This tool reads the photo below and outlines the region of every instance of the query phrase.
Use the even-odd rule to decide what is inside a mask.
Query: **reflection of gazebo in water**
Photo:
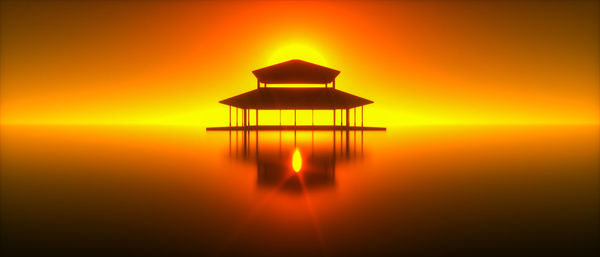
[[[377,127],[365,127],[363,120],[363,106],[374,102],[336,89],[335,79],[340,72],[336,70],[300,60],[291,60],[253,71],[257,79],[257,89],[221,101],[219,102],[229,106],[229,126],[207,128],[207,130],[334,130],[338,129],[353,130],[385,130],[385,128]],[[278,126],[259,125],[259,110],[280,110],[280,121]],[[314,110],[333,110],[333,116],[332,125],[314,125]],[[312,125],[296,125],[296,110],[312,110]],[[281,125],[281,110],[294,110],[294,125]],[[325,86],[320,88],[310,87],[290,87],[268,88],[267,84],[321,84]],[[343,120],[341,116],[339,126],[336,119],[336,110],[340,110],[340,117],[345,110],[345,124],[342,124]],[[250,110],[256,110],[256,121],[253,127],[250,120]],[[360,126],[356,126],[356,110],[360,106],[361,121]],[[231,107],[236,108],[235,126],[232,126]],[[238,109],[242,109],[242,126],[238,125]],[[350,126],[350,110],[354,110],[354,124]]]
[[[362,161],[364,157],[363,142],[364,131],[353,130],[337,131],[260,131],[256,130],[252,132],[244,131],[229,131],[229,159],[256,165],[257,179],[258,186],[264,188],[278,187],[283,190],[294,193],[301,192],[303,185],[307,189],[332,188],[335,184],[336,165]],[[293,153],[296,148],[301,149],[302,167],[300,172],[296,175],[292,166]],[[259,140],[259,135],[264,140]],[[293,133],[293,141],[291,137]]]

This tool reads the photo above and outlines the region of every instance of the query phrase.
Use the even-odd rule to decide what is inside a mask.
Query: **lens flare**
[[[301,170],[302,166],[302,157],[300,152],[298,148],[296,148],[293,154],[292,161],[292,167],[294,171],[294,172],[298,173]]]

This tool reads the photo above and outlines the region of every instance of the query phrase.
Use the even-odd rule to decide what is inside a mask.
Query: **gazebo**
[[[220,101],[221,103],[229,106],[229,127],[211,127],[206,130],[342,130],[386,130],[381,127],[365,127],[363,120],[363,106],[374,102],[336,89],[335,79],[341,71],[300,60],[290,60],[252,71],[257,79],[257,89]],[[280,125],[259,125],[259,110],[280,110]],[[314,110],[333,110],[332,125],[314,125]],[[312,125],[296,125],[296,110],[312,110]],[[281,110],[294,110],[294,125],[281,125]],[[268,87],[269,84],[321,84],[325,87]],[[339,126],[336,119],[336,110],[345,111],[346,119],[345,125],[341,116]],[[250,110],[256,110],[256,121],[254,125],[250,124]],[[356,126],[356,110],[360,106],[361,121],[360,126]],[[236,108],[236,124],[232,127],[232,107]],[[242,125],[238,125],[238,109],[242,109]],[[354,124],[350,126],[350,110],[354,110]]]

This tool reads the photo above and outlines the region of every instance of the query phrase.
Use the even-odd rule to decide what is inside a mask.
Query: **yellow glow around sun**
[[[293,154],[292,161],[292,166],[293,170],[297,173],[301,170],[302,166],[302,159],[301,154],[298,148],[296,148]]]
[[[293,59],[298,59],[317,64],[321,65],[325,65],[327,64],[324,57],[316,49],[305,44],[297,43],[292,43],[279,48],[273,52],[269,59],[269,64],[275,64]]]

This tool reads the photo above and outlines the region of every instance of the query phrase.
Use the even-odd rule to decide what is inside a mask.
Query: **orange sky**
[[[376,101],[365,108],[365,123],[375,126],[391,126],[433,124],[548,124],[599,123],[599,4],[595,1],[488,1],[424,1],[279,2],[221,1],[83,1],[2,1],[1,12],[1,50],[0,55],[1,123],[6,124],[153,124],[218,126],[227,124],[227,107],[217,101],[255,88],[256,82],[252,70],[293,58],[303,59],[342,71],[336,82],[337,88]]]

